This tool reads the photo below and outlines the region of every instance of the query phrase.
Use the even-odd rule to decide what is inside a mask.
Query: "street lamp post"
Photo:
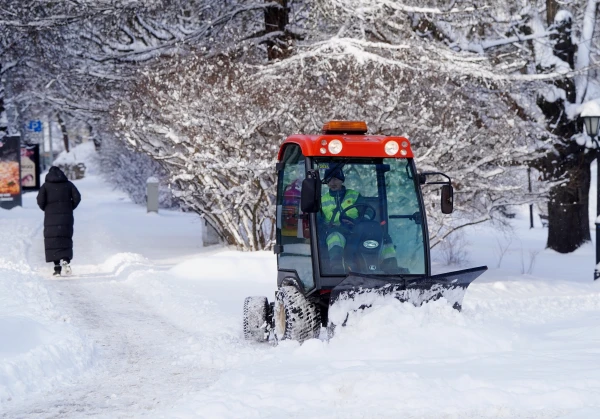
[[[600,149],[598,149],[598,142],[595,141],[596,146],[597,174],[597,214],[595,222],[596,230],[596,266],[594,272],[594,280],[598,280],[600,277],[600,272],[597,265],[600,263]],[[593,140],[598,134],[598,130],[600,119],[600,115],[582,115],[587,133]]]

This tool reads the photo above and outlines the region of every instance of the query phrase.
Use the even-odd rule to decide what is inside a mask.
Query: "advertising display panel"
[[[39,190],[40,186],[40,161],[39,144],[32,145],[27,145],[21,146],[21,186],[24,191],[33,190]]]
[[[16,206],[21,206],[21,187],[20,164],[20,137],[16,136],[8,136],[0,139],[0,208],[10,209]]]

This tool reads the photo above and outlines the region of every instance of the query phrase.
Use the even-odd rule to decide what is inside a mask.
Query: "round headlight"
[[[326,149],[323,147],[320,148],[320,153],[323,154],[327,153],[326,152]]]
[[[403,149],[404,148],[408,147],[408,143],[407,141],[403,141],[401,145],[402,145]]]
[[[399,146],[397,142],[395,141],[390,141],[386,143],[384,148],[386,153],[387,154],[391,156],[396,154],[398,152],[399,148]]]
[[[407,155],[407,151],[405,149],[401,149],[403,150],[400,150],[400,154],[403,156],[406,156]]]
[[[328,146],[329,152],[333,154],[339,154],[342,150],[342,146],[343,148],[342,142],[339,140],[335,139],[330,142]]]

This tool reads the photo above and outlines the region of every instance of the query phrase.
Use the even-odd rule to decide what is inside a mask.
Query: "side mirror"
[[[313,170],[307,172],[307,177],[302,181],[301,200],[301,209],[303,213],[317,213],[320,209],[321,187],[320,179],[317,172]]]
[[[449,184],[443,184],[441,190],[441,210],[443,214],[451,214],[453,211],[453,187]]]

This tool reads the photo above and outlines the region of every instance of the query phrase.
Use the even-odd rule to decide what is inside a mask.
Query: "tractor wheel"
[[[268,330],[271,328],[267,325],[269,321],[268,316],[269,307],[267,298],[265,297],[252,296],[245,299],[243,309],[243,331],[245,339],[260,342],[265,342],[268,338]]]
[[[318,338],[321,326],[321,321],[319,308],[314,304],[308,301],[298,289],[292,286],[281,286],[276,294],[276,298],[273,316],[275,335],[278,341],[288,339],[295,340],[301,343],[312,338]]]

